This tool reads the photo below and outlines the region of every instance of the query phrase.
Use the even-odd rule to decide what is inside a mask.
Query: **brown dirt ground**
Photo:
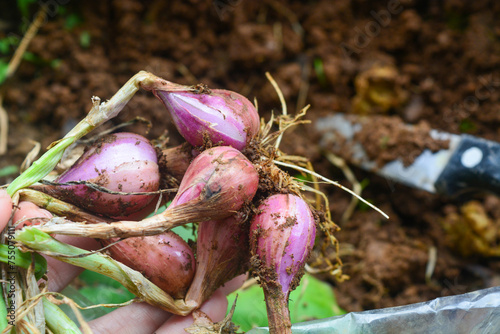
[[[500,20],[500,3],[486,0],[402,1],[381,27],[370,12],[388,11],[388,1],[340,0],[334,2],[325,0],[304,3],[300,1],[189,1],[177,2],[153,1],[147,5],[138,0],[64,2],[33,39],[28,51],[36,56],[36,61],[23,61],[16,75],[5,84],[4,106],[9,114],[10,129],[7,155],[1,158],[0,167],[20,163],[31,147],[28,138],[40,141],[43,147],[62,136],[90,109],[92,95],[107,99],[136,72],[145,69],[174,82],[185,84],[206,83],[209,87],[230,89],[257,100],[263,117],[280,110],[279,100],[264,74],[268,70],[280,85],[291,112],[311,103],[307,118],[313,120],[333,112],[360,112],[397,116],[407,123],[427,122],[431,127],[455,133],[468,132],[488,139],[500,141]],[[363,195],[390,215],[388,221],[372,210],[358,209],[338,234],[345,273],[352,278],[342,284],[324,275],[334,286],[340,304],[347,312],[407,304],[488,287],[499,283],[499,257],[485,256],[483,252],[464,252],[450,243],[441,223],[452,215],[468,231],[467,219],[460,219],[460,202],[403,187],[353,167],[356,177],[366,184]],[[342,173],[321,156],[311,125],[288,132],[281,147],[284,152],[309,157],[319,173],[349,186]],[[140,92],[113,123],[118,123],[139,115],[150,119],[154,125],[148,136],[153,139],[169,129],[172,146],[181,142],[161,103],[148,93]],[[21,18],[15,7],[1,4],[0,38],[13,34],[22,35]],[[339,189],[323,186],[330,201],[334,220],[339,221],[351,198]],[[497,224],[500,218],[499,199],[489,195],[477,197],[490,224]],[[437,248],[437,263],[431,279],[426,281],[425,272],[431,246]],[[488,239],[487,247],[496,248],[500,239],[496,237]],[[78,25],[68,29],[69,18],[78,18]],[[138,126],[130,130],[144,134],[144,127]],[[352,54],[348,57],[340,46],[349,47]],[[369,35],[358,35],[366,28],[372,29]],[[90,36],[90,43],[85,43],[85,36]],[[11,181],[2,177],[1,184]]]

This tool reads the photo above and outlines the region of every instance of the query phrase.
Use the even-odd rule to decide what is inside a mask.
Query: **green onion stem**
[[[82,333],[77,325],[56,305],[48,300],[48,299],[44,297],[42,298],[46,322],[47,325],[52,332],[56,334],[80,334]]]
[[[18,248],[10,249],[6,244],[0,244],[0,262],[3,262],[7,264],[12,264],[16,266],[21,268],[28,269],[31,264],[32,260],[32,254],[28,252],[21,252]],[[40,255],[35,253],[34,255],[35,261],[35,276],[37,280],[41,278],[45,273],[47,269],[47,263],[44,257]]]
[[[7,319],[7,311],[5,302],[3,296],[3,291],[2,284],[0,284],[0,330],[2,330],[2,331],[6,328],[8,324]]]
[[[193,306],[189,306],[181,299],[175,300],[169,295],[145,278],[140,272],[133,270],[122,264],[106,256],[99,253],[90,253],[87,251],[61,242],[53,238],[49,235],[33,227],[25,227],[21,230],[16,232],[15,239],[33,251],[51,256],[61,261],[69,263],[107,276],[119,282],[131,292],[143,300],[153,305],[175,314],[184,315],[188,314],[193,310]]]
[[[27,187],[43,178],[52,171],[62,157],[64,150],[79,138],[69,137],[61,140],[52,148],[44,154],[10,184],[6,190],[11,197],[20,189]]]

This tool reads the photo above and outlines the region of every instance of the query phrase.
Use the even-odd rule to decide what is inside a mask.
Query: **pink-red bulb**
[[[215,89],[207,92],[177,91],[170,91],[154,90],[153,92],[164,104],[169,111],[180,134],[193,146],[202,146],[208,138],[214,145],[231,146],[239,150],[243,149],[251,139],[257,135],[260,125],[257,111],[251,102],[240,94],[231,91]]]

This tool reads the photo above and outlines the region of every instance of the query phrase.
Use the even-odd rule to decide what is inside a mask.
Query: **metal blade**
[[[424,149],[411,165],[405,167],[401,159],[395,160],[381,167],[377,166],[376,162],[369,159],[362,145],[354,140],[355,134],[361,130],[363,126],[359,116],[353,116],[340,114],[336,114],[331,116],[319,119],[315,125],[318,132],[322,135],[320,143],[320,147],[335,154],[339,154],[347,159],[351,163],[356,165],[366,170],[371,171],[395,181],[430,192],[435,193],[436,191],[434,184],[437,179],[447,164],[456,148],[461,140],[461,136],[435,130],[431,130],[429,134],[433,139],[440,140],[449,140],[449,145],[448,149],[443,149],[436,152],[432,152],[428,149]],[[368,123],[368,118],[365,118],[364,124]]]

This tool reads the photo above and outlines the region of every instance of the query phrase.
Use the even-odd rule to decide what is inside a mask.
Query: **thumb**
[[[11,198],[5,190],[1,189],[0,190],[0,231],[1,231],[5,228],[8,223],[12,213],[12,202]]]

